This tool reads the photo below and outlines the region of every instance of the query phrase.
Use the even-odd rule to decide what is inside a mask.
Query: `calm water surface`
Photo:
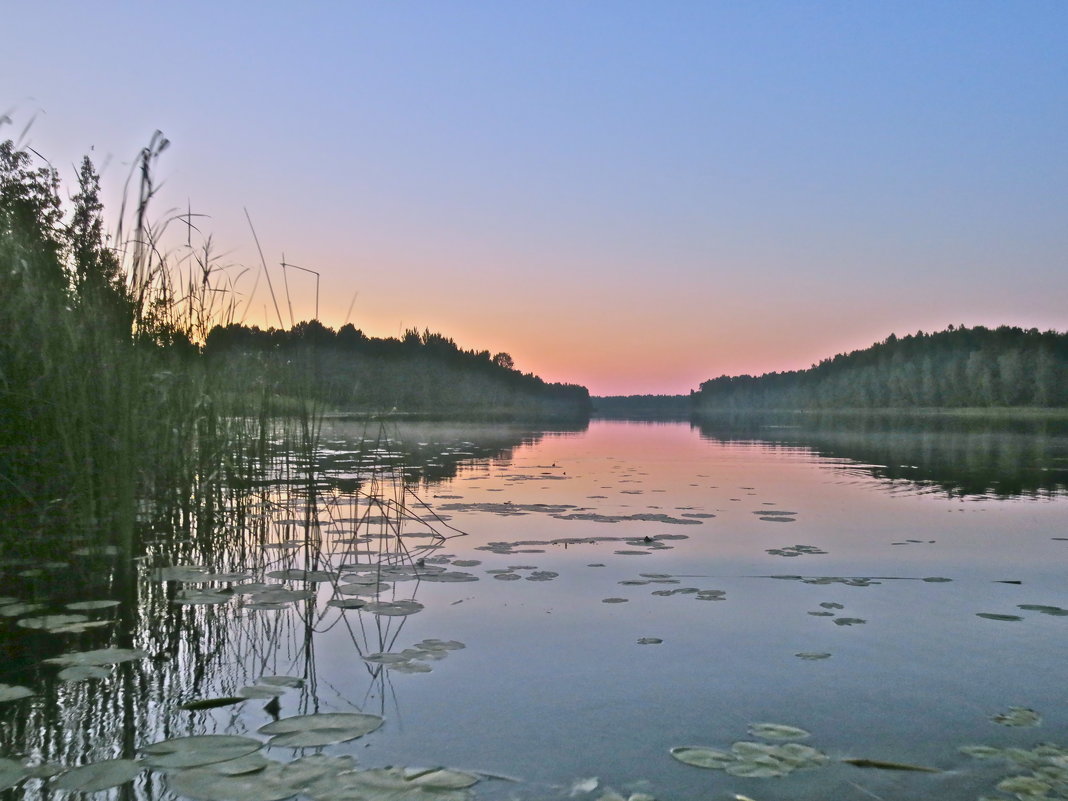
[[[111,636],[23,635],[7,618],[0,625],[9,659],[2,682],[31,685],[38,697],[3,705],[3,755],[71,764],[118,755],[163,737],[208,733],[251,734],[273,719],[261,700],[195,713],[176,708],[185,700],[236,694],[265,674],[299,676],[304,685],[279,696],[281,717],[316,711],[371,711],[387,720],[379,731],[324,752],[354,754],[362,766],[440,765],[513,777],[479,782],[475,798],[598,798],[606,787],[669,799],[865,799],[1001,797],[993,785],[1020,769],[960,754],[962,745],[1033,747],[1044,741],[1068,746],[1068,611],[1068,507],[1064,437],[1030,433],[910,432],[891,447],[886,431],[837,435],[768,430],[737,435],[684,424],[594,422],[582,431],[536,432],[512,427],[407,425],[368,455],[364,428],[336,422],[323,435],[327,477],[316,485],[316,503],[287,488],[298,508],[254,524],[235,517],[249,535],[221,554],[190,543],[150,549],[138,573],[136,609],[126,609]],[[777,778],[741,778],[676,762],[668,749],[693,744],[727,750],[756,722],[788,724],[812,733],[804,742],[831,757],[826,765]],[[390,550],[396,564],[470,574],[465,581],[392,581],[377,600],[414,600],[424,608],[402,617],[328,606],[337,584],[263,576],[279,569],[321,569],[338,574],[380,558],[370,545]],[[401,536],[352,541],[374,524],[347,491],[366,484],[367,469],[401,451],[419,498]],[[159,582],[155,567],[193,563],[311,592],[311,599],[254,609],[235,576],[233,600],[209,605],[174,604],[176,593],[205,583]],[[154,655],[101,680],[61,683],[41,658],[106,644],[138,646]],[[409,648],[427,637],[464,643],[421,673],[387,669],[362,657]],[[937,767],[939,774],[865,769],[840,761],[849,757]],[[1038,712],[1039,726],[1009,727],[990,719],[1014,706]],[[165,783],[148,772],[125,790],[144,797],[165,797]],[[313,518],[323,541],[313,549],[299,544]],[[574,783],[594,777],[599,789],[585,793]],[[290,760],[294,750],[273,748],[269,757]],[[32,779],[17,793],[44,793]]]

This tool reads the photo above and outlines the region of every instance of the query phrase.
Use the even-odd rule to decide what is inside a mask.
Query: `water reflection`
[[[418,672],[463,644],[423,640],[394,658],[408,616],[422,609],[417,598],[422,581],[465,581],[464,575],[440,566],[434,552],[450,537],[462,535],[425,505],[415,489],[438,471],[454,471],[460,461],[508,453],[524,436],[494,437],[489,444],[464,450],[466,441],[441,452],[437,440],[414,446],[439,448],[435,464],[407,471],[413,448],[383,430],[370,449],[365,437],[328,439],[329,458],[292,454],[254,487],[214,487],[196,515],[187,508],[159,509],[145,523],[145,549],[133,560],[125,559],[113,548],[100,548],[67,555],[67,561],[8,561],[2,565],[6,597],[0,600],[0,683],[31,689],[33,696],[0,704],[0,755],[27,766],[19,791],[24,798],[48,796],[47,777],[69,767],[117,758],[136,759],[141,747],[163,739],[205,733],[250,734],[272,720],[321,710],[379,711],[398,704],[389,672]],[[333,650],[347,638],[350,664],[343,687],[323,685],[315,649],[328,632]],[[118,791],[125,798],[158,798],[163,794],[157,774],[144,773]],[[118,602],[72,615],[69,605],[88,601]]]
[[[807,448],[821,457],[848,461],[843,469],[860,471],[890,482],[907,482],[916,486],[938,490],[956,497],[988,497],[1051,496],[1068,492],[1068,422],[937,417],[924,418],[877,415],[841,417],[767,415],[725,418],[697,423],[702,438],[722,442],[761,442],[792,448]]]

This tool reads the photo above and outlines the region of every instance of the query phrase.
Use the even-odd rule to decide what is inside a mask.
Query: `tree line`
[[[806,370],[767,373],[762,375],[721,376],[704,382],[692,396],[693,408],[697,414],[737,410],[758,410],[922,408],[1068,407],[1068,333],[1004,326],[998,328],[950,326],[945,331],[899,336],[892,335],[870,347],[826,359]]]
[[[426,330],[408,329],[401,338],[372,338],[350,323],[335,330],[315,320],[301,322],[288,329],[263,328],[233,323],[212,328],[204,344],[204,358],[233,375],[247,375],[253,380],[269,382],[279,393],[308,397],[339,411],[392,411],[502,418],[585,418],[590,412],[589,390],[582,386],[547,382],[535,375],[517,370],[510,354],[461,349],[451,338]]]

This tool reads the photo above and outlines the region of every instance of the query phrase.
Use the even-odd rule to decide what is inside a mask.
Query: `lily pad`
[[[362,607],[364,611],[367,611],[377,615],[388,616],[404,616],[419,612],[425,607],[421,604],[411,600],[403,600],[391,602],[369,602]]]
[[[112,671],[110,666],[91,665],[74,665],[61,669],[57,675],[61,681],[72,682],[81,681],[89,679],[96,679],[105,678],[111,675]]]
[[[16,700],[32,696],[36,693],[26,687],[15,685],[0,684],[0,703],[8,701]]]
[[[98,600],[94,601],[85,601],[69,603],[66,606],[67,609],[78,611],[94,611],[118,606],[120,602],[116,600]]]
[[[685,764],[700,768],[713,769],[723,769],[736,761],[734,755],[711,748],[701,747],[684,746],[670,749],[671,755],[677,760]]]
[[[25,778],[30,775],[28,768],[20,762],[6,758],[0,758],[0,792],[15,786]]]
[[[1041,715],[1032,709],[1020,707],[1010,707],[1008,711],[992,716],[991,720],[1002,725],[1010,727],[1031,727],[1038,726],[1042,721]]]
[[[146,755],[145,764],[151,767],[168,769],[198,767],[240,758],[258,751],[263,745],[260,741],[247,737],[232,735],[197,735],[169,739],[145,746],[140,750]]]
[[[751,735],[765,739],[785,741],[804,739],[809,737],[810,733],[802,729],[787,725],[771,723],[755,723],[748,726],[748,731]]]
[[[54,789],[89,793],[96,792],[121,785],[131,781],[144,770],[144,766],[135,760],[123,759],[111,759],[72,768],[51,781],[50,787]]]
[[[1022,617],[1016,615],[1012,615],[992,613],[976,613],[976,616],[986,619],[998,621],[1012,622],[1023,621]]]
[[[66,666],[85,665],[104,666],[118,664],[122,662],[139,660],[149,657],[148,653],[139,649],[107,648],[81,652],[71,653],[43,660],[46,663]]]
[[[301,788],[287,777],[286,767],[279,762],[266,761],[255,770],[233,774],[223,773],[209,766],[171,772],[167,778],[167,786],[173,793],[202,801],[279,801],[296,795]]]
[[[323,746],[352,740],[374,731],[382,725],[383,719],[376,715],[357,713],[323,713],[286,718],[266,725],[257,730],[262,734],[271,735],[269,745],[299,748]]]
[[[89,619],[86,615],[76,614],[56,614],[33,617],[27,617],[20,619],[16,624],[21,627],[38,630],[50,631],[64,628],[73,624],[86,623]]]

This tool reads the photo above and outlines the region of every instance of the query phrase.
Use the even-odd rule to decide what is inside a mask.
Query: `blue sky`
[[[192,203],[229,264],[259,265],[243,211],[248,208],[273,270],[281,258],[321,272],[320,316],[329,326],[343,324],[355,293],[351,321],[371,335],[391,336],[410,326],[440,331],[467,348],[510,351],[520,369],[588,386],[596,393],[685,392],[713,375],[798,368],[888,336],[960,323],[1068,329],[1068,4],[1061,2],[592,2],[110,3],[15,3],[5,11],[7,34],[0,55],[0,110],[12,109],[11,137],[32,119],[29,142],[67,175],[88,149],[103,169],[106,197],[117,200],[131,160],[157,128],[173,142],[161,163],[160,213]],[[242,280],[248,323],[277,322],[269,299],[250,271]],[[296,319],[314,314],[313,283],[290,274]]]

